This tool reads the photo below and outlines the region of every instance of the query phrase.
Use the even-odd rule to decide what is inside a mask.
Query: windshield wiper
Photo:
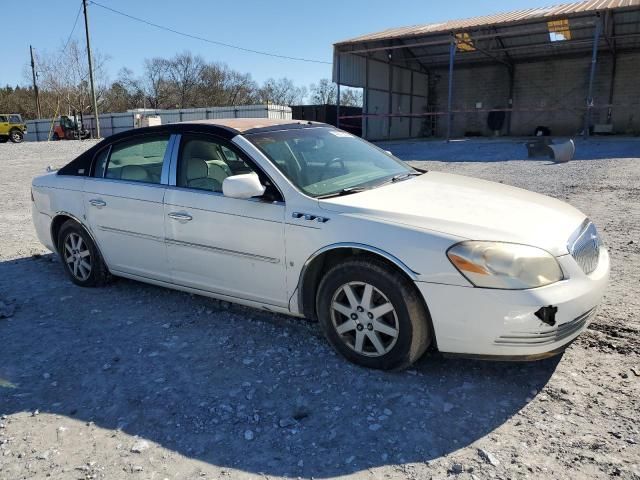
[[[368,189],[361,187],[348,187],[336,192],[316,197],[322,199],[335,197],[358,193],[359,193],[364,191]]]
[[[422,173],[418,172],[407,172],[405,173],[400,174],[393,176],[390,180],[390,182],[395,182],[409,178],[409,177],[422,175]]]

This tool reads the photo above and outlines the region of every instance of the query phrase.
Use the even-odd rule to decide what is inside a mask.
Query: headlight
[[[556,259],[549,253],[539,248],[523,245],[508,243],[481,241],[466,241],[455,245],[447,251],[448,258],[460,272],[464,276],[474,285],[478,287],[502,289],[525,289],[539,287],[553,283],[563,279],[563,273]]]

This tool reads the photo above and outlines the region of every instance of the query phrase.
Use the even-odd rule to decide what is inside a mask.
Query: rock
[[[492,465],[493,466],[498,466],[500,463],[498,459],[489,451],[481,448],[480,447],[477,451],[479,456],[483,461]]]
[[[278,425],[282,428],[287,428],[293,426],[297,424],[296,420],[292,418],[284,418],[279,420]]]
[[[244,432],[244,436],[245,440],[250,441],[251,441],[254,439],[254,435],[253,431],[249,430],[247,430]]]
[[[640,377],[640,368],[636,367],[632,367],[631,370],[634,375]]]
[[[41,453],[37,455],[36,454],[36,459],[41,460],[47,460],[49,457],[49,453],[50,452],[46,451]]]
[[[141,440],[134,443],[130,450],[133,453],[141,453],[149,449],[150,447],[150,443],[145,440]]]
[[[453,463],[448,471],[448,473],[455,475],[459,475],[459,474],[463,473],[464,469],[463,465],[460,463]]]
[[[384,415],[389,416],[393,415],[392,414],[392,410],[391,410],[387,408],[386,407],[383,411]]]
[[[8,318],[13,316],[15,312],[15,305],[1,301],[0,302],[0,318]]]
[[[374,431],[376,431],[383,427],[382,426],[381,424],[374,423],[376,424],[373,424],[369,425],[369,430]]]

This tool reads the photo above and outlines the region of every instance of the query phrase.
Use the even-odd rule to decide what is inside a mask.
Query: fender
[[[57,252],[57,240],[53,234],[53,229],[55,222],[56,218],[60,216],[65,216],[70,218],[78,223],[88,234],[91,238],[95,245],[99,248],[97,241],[89,227],[74,215],[68,212],[64,211],[57,211],[52,218],[51,222],[50,233],[53,245],[56,247],[56,254]]]
[[[320,255],[332,250],[347,248],[353,248],[370,252],[383,257],[388,260],[399,268],[410,278],[415,282],[420,274],[414,271],[396,257],[376,247],[364,244],[352,242],[341,242],[324,246],[312,254],[305,262],[301,270],[296,288],[290,300],[290,304],[297,291],[297,311],[303,312],[303,283],[305,275],[310,264]]]

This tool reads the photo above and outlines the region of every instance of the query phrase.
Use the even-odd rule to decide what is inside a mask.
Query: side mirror
[[[248,174],[243,174],[230,176],[224,179],[222,186],[224,196],[232,198],[247,199],[254,197],[262,196],[266,190],[265,186],[261,184],[258,175],[254,173],[250,173]]]

